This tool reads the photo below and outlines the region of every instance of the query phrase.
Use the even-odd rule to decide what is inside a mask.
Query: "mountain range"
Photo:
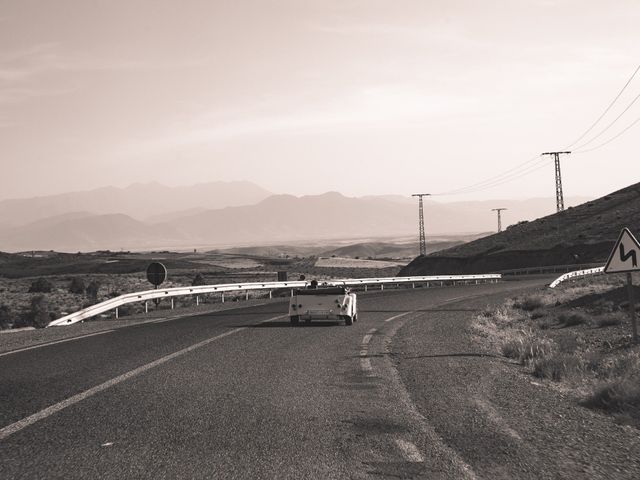
[[[247,182],[214,182],[188,187],[168,187],[155,183],[134,185],[124,188],[107,187],[95,190],[27,199],[4,200],[0,202],[0,250],[11,251],[44,250],[73,251],[89,251],[103,249],[118,249],[133,250],[206,247],[233,245],[261,245],[286,242],[413,236],[417,230],[417,211],[415,199],[397,195],[348,197],[336,192],[298,197],[291,195],[274,195],[254,184]],[[518,221],[535,219],[551,212],[555,206],[554,199],[543,199],[440,203],[430,199],[425,199],[425,222],[428,235],[488,232],[496,229],[495,206],[509,208],[504,214],[504,225]],[[576,198],[565,200],[568,204],[584,201]]]

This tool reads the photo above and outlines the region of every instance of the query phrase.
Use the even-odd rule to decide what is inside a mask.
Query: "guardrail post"
[[[199,306],[199,297],[200,296],[196,295],[196,306]]]
[[[294,291],[295,290],[291,289],[291,297],[295,296],[294,295]]]
[[[415,283],[412,283],[412,289],[415,289]]]
[[[225,301],[225,297],[224,292],[221,292],[221,303],[224,303]]]
[[[174,298],[171,298],[171,308],[173,311],[174,307]]]
[[[115,318],[118,319],[119,317],[119,311],[117,306],[115,309]]]
[[[148,302],[146,301],[144,302],[145,310],[145,314],[149,313],[148,312]]]
[[[381,290],[384,290],[384,284],[381,284]]]
[[[365,285],[364,287],[364,291],[367,292],[368,290],[368,285]]]
[[[269,299],[272,299],[272,292],[273,291],[269,290]]]
[[[248,301],[249,299],[249,292],[248,290],[246,291],[245,300]]]

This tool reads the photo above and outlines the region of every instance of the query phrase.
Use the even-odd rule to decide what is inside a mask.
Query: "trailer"
[[[290,323],[295,326],[302,320],[309,322],[312,320],[343,320],[345,325],[352,325],[357,319],[357,303],[356,294],[351,292],[347,287],[321,287],[319,288],[314,288],[294,290],[293,294],[290,300],[289,311]]]

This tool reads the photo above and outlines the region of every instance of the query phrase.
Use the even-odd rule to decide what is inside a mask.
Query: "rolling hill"
[[[352,240],[354,244],[388,238],[395,242],[401,238],[415,238],[417,210],[415,201],[401,196],[346,197],[336,192],[298,197],[290,195],[271,195],[251,205],[206,208],[193,203],[198,201],[192,193],[182,197],[173,189],[168,193],[161,187],[150,185],[144,200],[138,206],[136,196],[114,196],[113,201],[100,195],[91,197],[91,202],[84,202],[82,198],[71,193],[63,205],[54,197],[49,198],[51,205],[38,212],[34,208],[45,202],[44,197],[35,203],[27,201],[20,208],[27,213],[25,218],[40,215],[38,219],[11,227],[0,227],[0,250],[17,251],[40,249],[73,252],[101,249],[128,250],[208,248],[214,247],[308,242],[333,244],[340,240]],[[495,214],[488,208],[495,205],[510,206],[509,214],[514,218],[526,219],[539,217],[554,207],[553,199],[510,202],[504,200],[491,202],[441,203],[430,200],[425,202],[426,228],[429,236],[467,234],[491,231],[495,226]],[[363,247],[354,256],[388,256],[376,246]],[[159,199],[153,215],[144,220],[139,218],[143,211],[151,213],[147,197]],[[95,213],[119,208],[138,213],[138,217],[120,212]],[[224,201],[228,204],[239,199],[235,193]],[[76,208],[56,215],[50,212],[64,208]],[[7,202],[0,202],[0,215],[7,210]],[[214,187],[203,183],[202,192]],[[126,197],[132,204],[120,205]],[[389,256],[398,257],[398,253],[388,252]],[[214,197],[207,202],[223,201]],[[98,207],[96,203],[100,197],[103,204]],[[163,204],[167,210],[158,211]],[[505,214],[505,225],[510,222]]]
[[[187,211],[191,209],[211,209],[242,205],[253,204],[267,198],[271,193],[250,182],[212,182],[180,187],[169,187],[154,182],[143,184],[134,184],[125,188],[107,187],[87,191],[71,192],[63,194],[21,199],[9,199],[0,201],[0,225],[6,228],[26,225],[35,221],[80,211],[89,212],[95,215],[110,214],[123,214],[138,220],[145,220],[149,217],[166,215],[172,212]]]
[[[530,222],[522,222],[509,227],[505,231],[423,257],[418,257],[400,271],[400,275],[414,275],[494,272],[500,270],[538,266],[605,262],[622,228],[627,227],[636,234],[640,234],[640,182],[600,198]]]

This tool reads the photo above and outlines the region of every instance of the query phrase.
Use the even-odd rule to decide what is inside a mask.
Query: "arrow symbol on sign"
[[[625,255],[625,251],[624,246],[621,242],[620,247],[620,260],[623,262],[630,258],[632,259],[632,263],[633,267],[637,267],[637,260],[636,251],[633,249],[627,253]]]

